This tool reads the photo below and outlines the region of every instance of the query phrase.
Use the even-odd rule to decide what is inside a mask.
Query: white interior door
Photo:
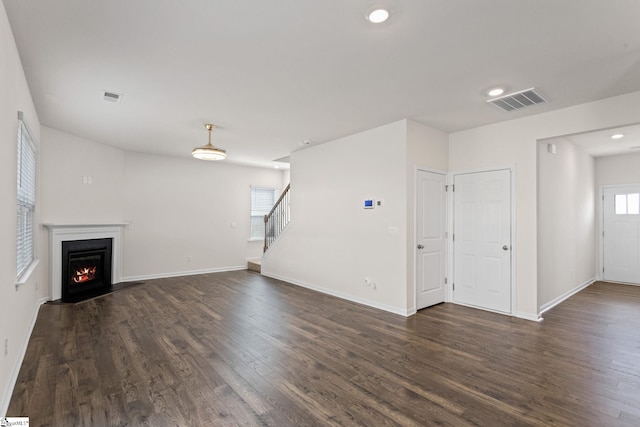
[[[605,188],[603,202],[603,255],[604,267],[603,276],[604,280],[628,283],[640,284],[640,186]]]
[[[416,229],[417,235],[416,242],[417,246],[416,255],[416,284],[417,289],[416,308],[420,309],[445,301],[445,286],[446,214],[445,175],[419,170],[417,176],[417,183],[416,187],[417,195]]]
[[[511,311],[511,170],[498,170],[485,172],[454,175],[454,237],[454,263],[453,298],[454,302],[507,313]]]

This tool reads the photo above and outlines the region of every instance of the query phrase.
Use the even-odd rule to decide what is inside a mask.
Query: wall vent
[[[508,112],[522,109],[528,107],[546,103],[547,99],[535,88],[528,89],[508,94],[487,100],[486,102],[494,105],[504,111]]]
[[[106,91],[102,91],[102,99],[107,102],[118,103],[120,103],[121,99],[123,95],[118,93]]]

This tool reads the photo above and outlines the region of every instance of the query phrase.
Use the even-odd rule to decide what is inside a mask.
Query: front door
[[[507,313],[511,313],[511,170],[499,170],[483,172],[454,175],[454,228],[453,233],[454,257],[453,300],[458,303]]]
[[[603,250],[604,266],[603,279],[609,281],[640,284],[640,186],[605,188],[603,200]]]
[[[445,301],[445,282],[446,215],[445,175],[418,170],[416,188],[417,192],[416,227],[417,236],[416,241],[417,246],[416,271],[417,297],[416,306],[417,310]]]

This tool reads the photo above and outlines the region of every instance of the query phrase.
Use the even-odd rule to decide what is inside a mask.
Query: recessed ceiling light
[[[624,134],[618,133],[619,134],[615,134],[610,137],[615,140],[616,140],[620,139],[624,137]]]
[[[376,6],[369,9],[366,14],[366,18],[369,22],[376,23],[380,23],[385,22],[389,18],[391,13],[390,9],[380,6]]]
[[[298,144],[298,145],[303,146],[310,145],[311,143],[311,141],[307,139],[306,140],[300,141]]]
[[[489,96],[494,97],[502,95],[504,93],[504,89],[502,88],[497,87],[492,89],[487,92]]]

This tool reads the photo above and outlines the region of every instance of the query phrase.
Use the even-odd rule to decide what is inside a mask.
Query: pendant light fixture
[[[211,134],[216,125],[210,124],[205,124],[205,127],[209,133],[208,142],[205,146],[198,147],[193,149],[192,153],[193,157],[198,159],[211,161],[216,160],[222,160],[226,158],[226,151],[218,148],[212,145],[211,140]]]

